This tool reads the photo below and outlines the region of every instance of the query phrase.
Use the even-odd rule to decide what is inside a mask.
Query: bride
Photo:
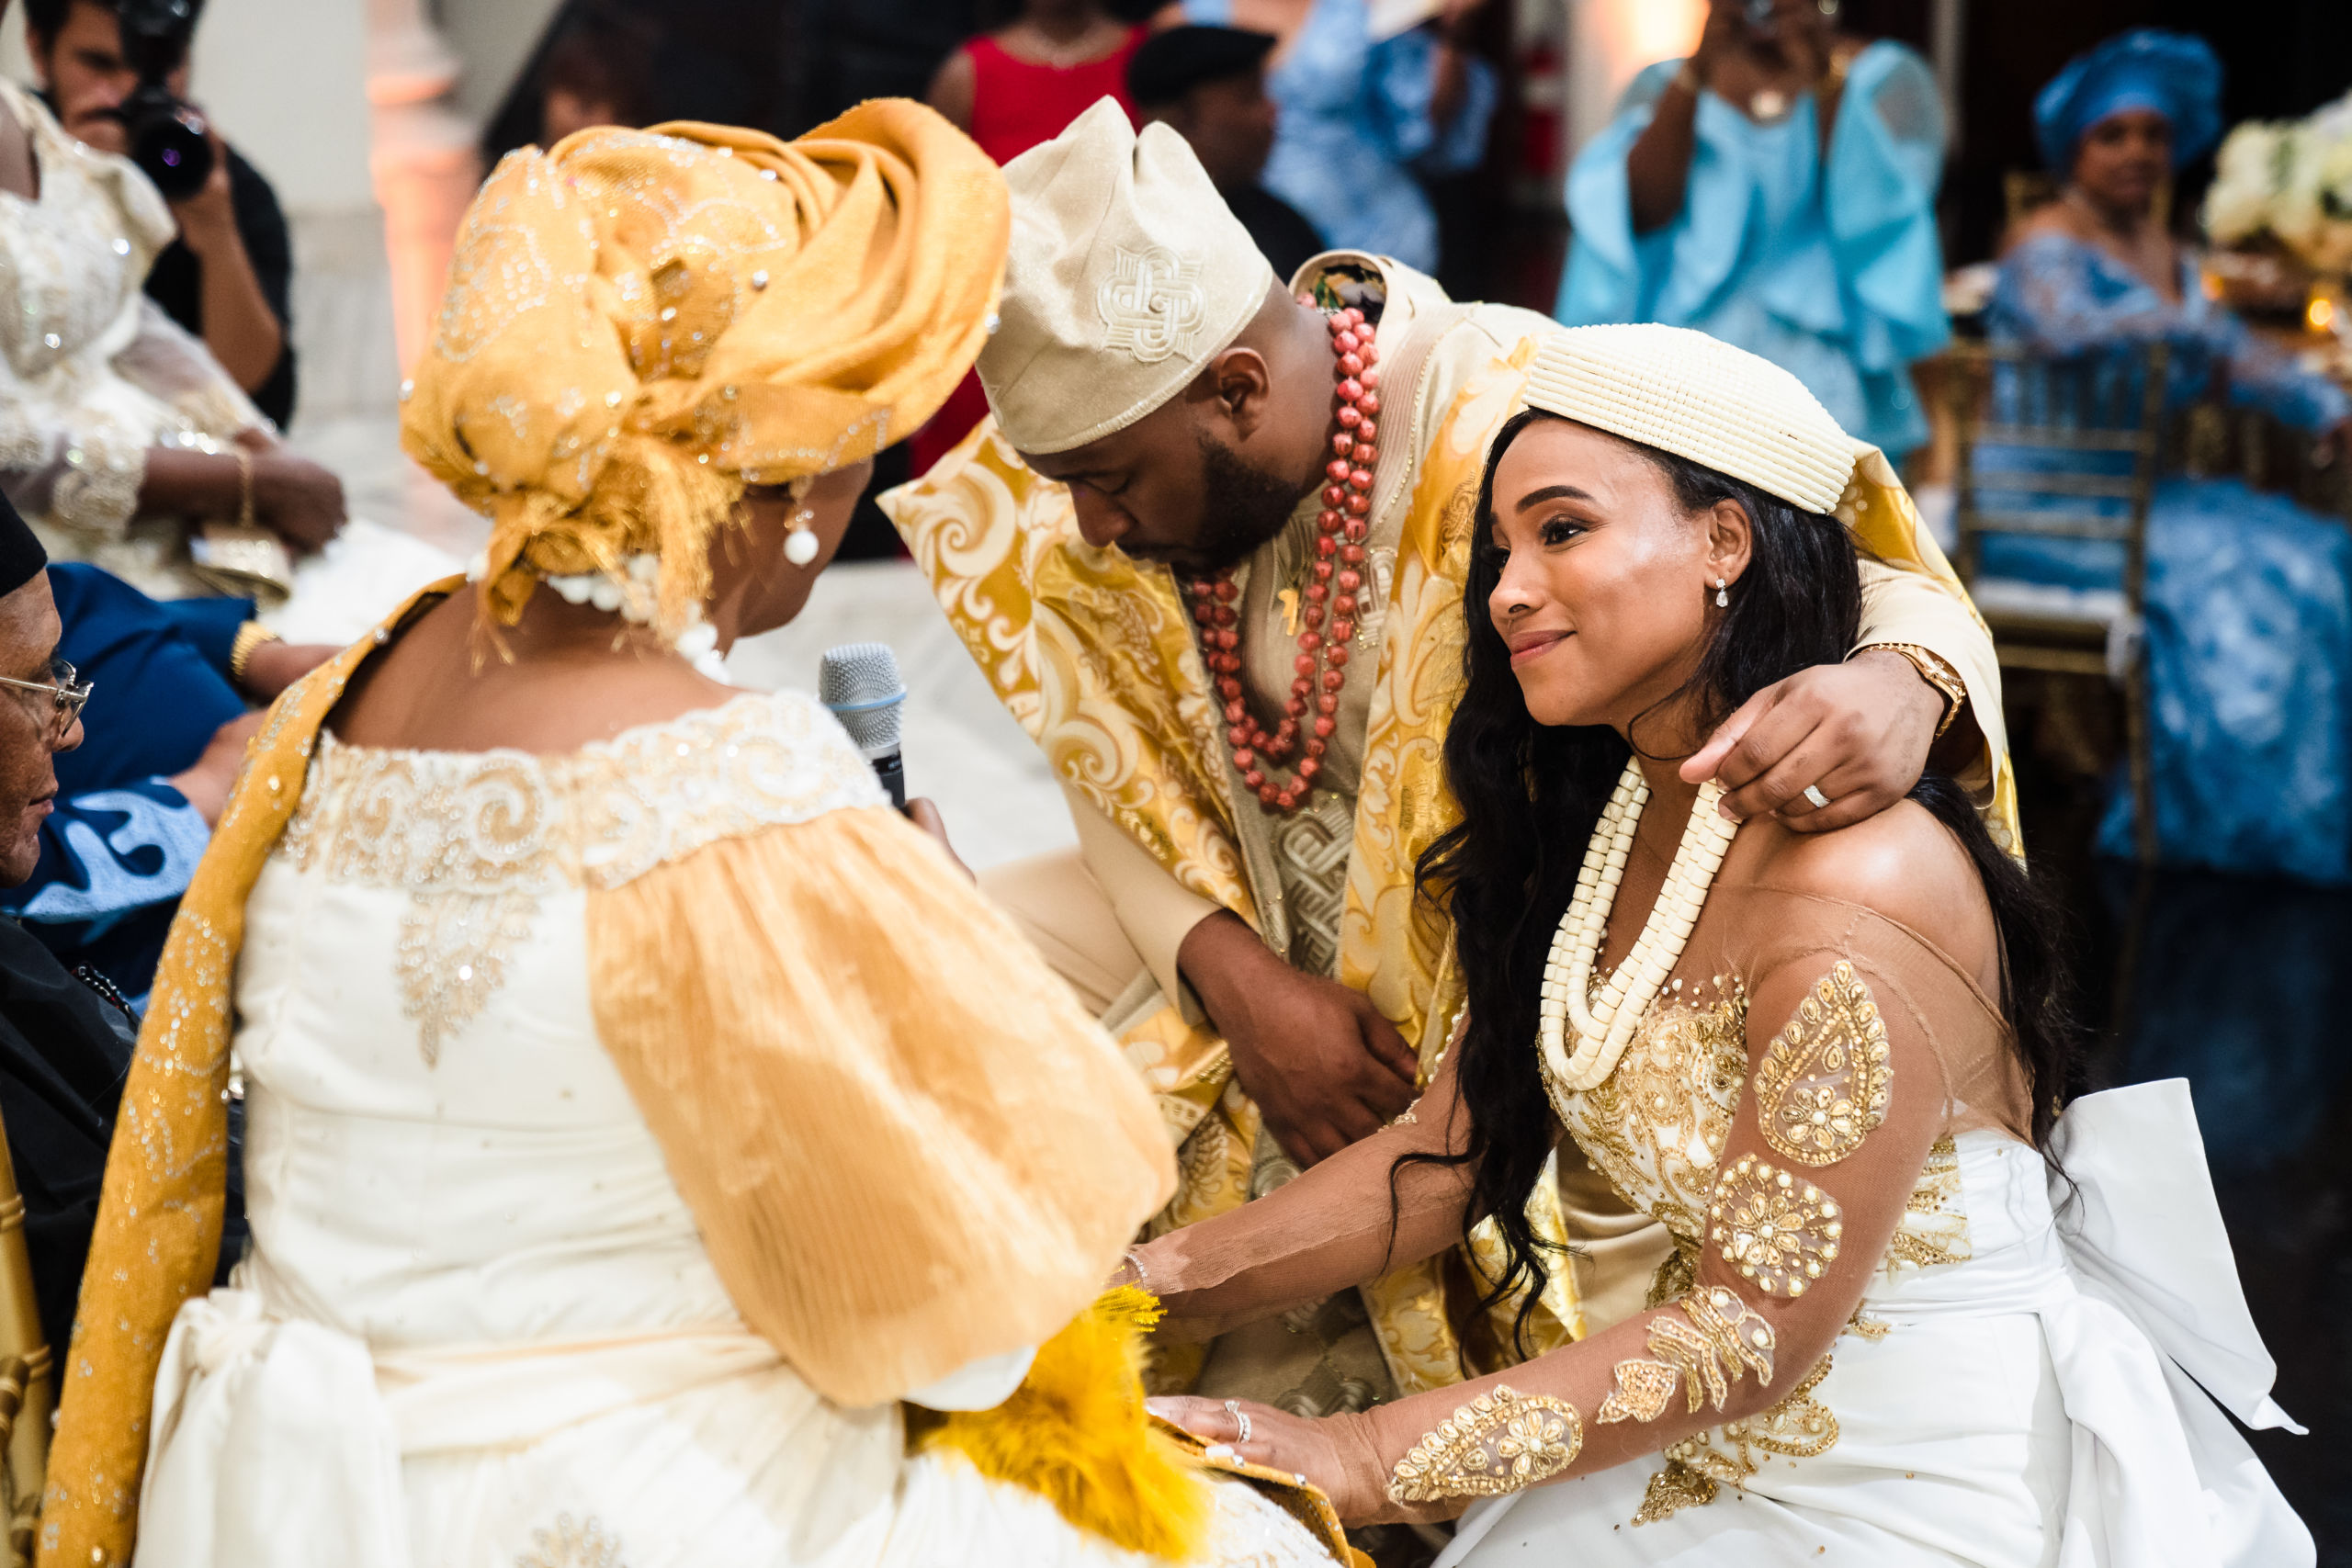
[[[928,417],[969,367],[987,331],[1009,234],[1003,181],[979,151],[927,108],[883,100],[792,143],[709,126],[588,131],[503,162],[468,213],[440,329],[403,413],[408,450],[493,521],[476,589],[444,581],[276,705],[174,930],[123,1100],[50,1471],[40,1562],[172,1568],[650,1568],[662,1564],[1130,1564],[1170,1559],[1291,1568],[1329,1561],[1338,1527],[1293,1477],[1211,1480],[1145,1415],[1132,1336],[1142,1304],[1098,1287],[1173,1181],[1166,1135],[1117,1051],[936,845],[898,816],[834,720],[807,696],[738,694],[704,672],[732,639],[788,621],[842,534],[878,446]],[[215,1292],[230,1050],[243,1065],[251,1252]]]
[[[1449,779],[1465,815],[1424,866],[1425,884],[1451,898],[1467,1017],[1423,1098],[1397,1124],[1248,1208],[1152,1242],[1129,1262],[1170,1312],[1164,1333],[1216,1333],[1436,1252],[1490,1213],[1510,1243],[1506,1293],[1567,1264],[1525,1221],[1529,1192],[1563,1134],[1677,1242],[1641,1313],[1502,1374],[1322,1421],[1238,1403],[1155,1401],[1163,1413],[1249,1461],[1305,1472],[1349,1521],[1462,1519],[1442,1563],[1901,1564],[2311,1564],[2314,1545],[2214,1401],[2252,1427],[2285,1427],[2214,1204],[2184,1085],[2157,1083],[2063,1103],[2075,1066],[2047,911],[1954,785],[1935,776],[1883,817],[1820,836],[1729,819],[1678,767],[1718,718],[1763,684],[1845,650],[1857,624],[1857,561],[1840,514],[1905,502],[1879,455],[1855,446],[1788,374],[1695,332],[1634,325],[1582,329],[1548,340],[1487,458],[1468,586],[1467,687],[1445,743]]]

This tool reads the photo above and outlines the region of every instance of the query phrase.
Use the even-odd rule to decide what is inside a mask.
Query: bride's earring
[[[784,547],[784,553],[787,561],[795,567],[805,568],[814,561],[820,550],[820,540],[809,525],[816,516],[811,509],[802,508],[793,517]]]
[[[1728,607],[1727,583],[1726,580],[1719,577],[1716,581],[1715,586],[1716,590],[1714,601],[1717,607]]]

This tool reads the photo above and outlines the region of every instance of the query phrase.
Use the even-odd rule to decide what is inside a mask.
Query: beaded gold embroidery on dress
[[[1835,1200],[1813,1184],[1749,1154],[1743,1154],[1717,1180],[1710,1208],[1710,1240],[1725,1260],[1769,1294],[1799,1297],[1839,1254],[1843,1211]]]
[[[536,897],[522,893],[452,893],[412,895],[410,910],[402,917],[395,959],[404,1016],[419,1023],[421,1049],[427,1066],[437,1064],[442,1043],[473,1019],[504,981],[506,962],[515,947],[528,941],[539,904]]]
[[[1609,1424],[1627,1420],[1650,1421],[1665,1412],[1678,1385],[1679,1374],[1676,1367],[1661,1361],[1634,1359],[1616,1363],[1611,1389],[1596,1413],[1596,1424]]]
[[[1820,981],[1768,1050],[1755,1075],[1759,1128],[1771,1148],[1807,1167],[1830,1165],[1853,1153],[1884,1117],[1892,1089],[1891,1045],[1873,998],[1849,964],[1840,962]]]
[[[846,807],[879,805],[883,798],[868,767],[813,699],[787,694],[741,698],[556,757],[505,750],[473,753],[422,752],[343,746],[322,731],[300,803],[276,852],[301,872],[409,893],[394,960],[404,1014],[417,1022],[427,1063],[496,995],[516,950],[531,939],[542,899],[571,889],[609,890],[705,844]]]
[[[1746,990],[1737,976],[1720,976],[1713,982],[1714,1000],[1699,1001],[1700,987],[1675,983],[1655,1002],[1609,1078],[1579,1094],[1552,1093],[1564,1124],[1617,1191],[1664,1223],[1678,1239],[1696,1244],[1703,1234],[1702,1214],[1715,1164],[1728,1140],[1747,1068]]]
[[[1720,1411],[1727,1402],[1731,1388],[1752,1370],[1762,1384],[1769,1384],[1773,1374],[1775,1337],[1770,1326],[1731,1290],[1718,1286],[1693,1292],[1677,1302],[1681,1316],[1665,1314],[1652,1321],[1647,1342],[1652,1355],[1682,1378],[1689,1413],[1694,1414],[1710,1405]]]
[[[1573,1406],[1552,1396],[1524,1396],[1506,1385],[1498,1385],[1460,1408],[1440,1427],[1424,1436],[1396,1465],[1386,1491],[1398,1503],[1431,1502],[1452,1497],[1494,1495],[1523,1489],[1557,1474],[1573,1462],[1583,1443],[1581,1421]]]
[[[618,1539],[593,1515],[579,1520],[568,1514],[559,1516],[551,1529],[534,1531],[532,1548],[515,1559],[515,1568],[627,1568]]]
[[[1973,1256],[1958,1154],[1953,1140],[1947,1134],[1931,1145],[1920,1179],[1909,1197],[1887,1251],[1885,1266],[1888,1272],[1966,1261]]]
[[[1684,1439],[1666,1449],[1667,1466],[1652,1475],[1633,1521],[1636,1526],[1656,1522],[1684,1507],[1704,1505],[1715,1499],[1721,1484],[1738,1488],[1760,1472],[1765,1457],[1811,1458],[1826,1452],[1836,1444],[1840,1431],[1835,1416],[1813,1393],[1831,1370],[1831,1359],[1826,1356],[1790,1394],[1762,1413]]]

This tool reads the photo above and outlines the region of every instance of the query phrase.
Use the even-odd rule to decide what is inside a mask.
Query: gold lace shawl
[[[853,807],[792,822],[749,814],[732,830],[684,834],[659,855],[613,857],[628,813],[590,814],[575,878],[588,889],[589,967],[597,1028],[645,1115],[743,1318],[827,1397],[854,1405],[887,1401],[976,1359],[1045,1341],[1089,1303],[1139,1223],[1165,1200],[1172,1181],[1167,1145],[1147,1093],[1057,979],[967,882],[886,809]],[[155,1369],[174,1315],[212,1279],[220,1236],[233,981],[248,895],[302,796],[322,727],[355,671],[418,607],[463,586],[453,579],[426,591],[377,633],[290,687],[271,711],[172,929],[122,1101],[70,1354],[39,1548],[43,1565],[123,1562],[133,1544]]]

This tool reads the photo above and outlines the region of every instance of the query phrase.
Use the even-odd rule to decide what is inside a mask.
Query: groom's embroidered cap
[[[1036,453],[1064,452],[1121,430],[1167,402],[1241,332],[1277,283],[1271,265],[1222,199],[1182,135],[1157,122],[1136,134],[1114,99],[1100,99],[1058,137],[1014,159],[1003,171],[1012,197],[1012,237],[998,329],[979,355],[978,370],[1002,434],[1017,450]]]

